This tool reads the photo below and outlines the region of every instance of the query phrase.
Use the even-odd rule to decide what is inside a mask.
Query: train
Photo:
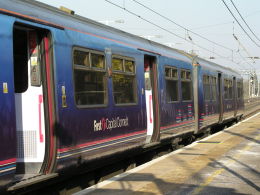
[[[182,135],[195,135],[209,130],[217,125],[224,124],[229,121],[239,121],[244,114],[245,106],[243,95],[243,77],[235,71],[198,57],[122,31],[88,19],[33,0],[0,0],[0,134],[0,189],[18,189],[12,186],[26,180],[28,186],[42,176],[46,179],[53,178],[60,174],[65,175],[90,162],[103,163],[106,158],[112,156],[116,158],[136,150],[141,151],[155,144],[159,144],[166,139],[170,140]],[[89,170],[86,165],[85,171]]]

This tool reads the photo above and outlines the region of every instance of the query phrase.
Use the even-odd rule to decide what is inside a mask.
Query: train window
[[[243,88],[242,86],[242,82],[237,82],[237,95],[238,99],[241,99],[242,98]]]
[[[135,68],[135,63],[133,59],[130,59],[126,57],[119,57],[117,56],[112,58],[112,67],[113,75],[112,73],[113,88],[113,92],[114,100],[115,104],[132,104],[137,102],[136,93],[136,89]]]
[[[232,99],[233,97],[233,84],[232,80],[226,79],[224,79],[224,99]]]
[[[185,101],[192,100],[192,94],[191,77],[191,72],[188,70],[181,70],[181,82],[182,96],[182,100]]]
[[[171,70],[173,69],[166,67],[165,70],[165,77],[166,77],[170,78],[171,76]]]
[[[77,105],[91,107],[99,105],[105,105],[107,102],[107,97],[106,76],[105,65],[104,54],[101,52],[89,50],[82,49],[76,48],[78,49],[74,49],[73,55],[74,55],[73,61],[74,65],[74,74],[75,100]]]
[[[130,73],[134,73],[134,61],[126,60],[125,61],[125,71]]]
[[[123,71],[123,59],[115,58],[113,58],[112,61],[112,67],[113,71]]]
[[[215,101],[217,100],[217,82],[216,77],[211,77],[211,85],[212,83],[211,87],[212,86],[211,90],[212,88],[212,94],[211,92],[212,96],[212,100]]]
[[[231,80],[229,80],[229,99],[233,99],[233,81]]]
[[[224,99],[228,99],[229,96],[228,91],[228,83],[229,83],[227,79],[224,79]]]
[[[212,79],[210,79],[211,77],[207,75],[204,75],[203,78],[203,85],[204,95],[204,99],[207,101],[211,99],[210,85],[210,81]]]
[[[166,98],[168,103],[172,103],[173,102],[178,101],[179,94],[178,85],[178,72],[176,68],[172,67],[165,67],[165,72],[166,90]]]
[[[78,50],[74,50],[74,64],[77,65],[85,66],[89,67],[90,65],[90,59],[89,52]]]
[[[98,68],[103,69],[105,68],[105,64],[104,55],[97,54],[93,53],[91,53],[91,64],[93,68]]]
[[[14,36],[13,40],[14,56],[14,79],[15,93],[21,93],[25,92],[28,88],[28,57],[27,44],[28,40],[27,33],[28,32],[17,29],[14,29]]]

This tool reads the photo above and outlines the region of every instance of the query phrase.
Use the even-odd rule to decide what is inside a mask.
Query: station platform
[[[76,193],[74,195],[82,195],[89,194],[93,195],[140,194],[194,194],[192,195],[201,194],[234,194],[238,195],[247,194],[260,194],[260,113],[259,113],[233,126],[199,141],[195,142],[188,146],[156,159],[105,181]]]

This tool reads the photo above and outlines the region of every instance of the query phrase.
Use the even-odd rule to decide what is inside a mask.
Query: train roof
[[[214,67],[214,70],[225,73],[230,74],[236,76],[240,76],[241,78],[241,75],[236,71],[228,67],[225,67],[215,63],[199,57],[196,59],[198,63],[202,66],[207,67],[213,69]]]
[[[65,29],[74,30],[78,32],[84,32],[108,39],[115,40],[119,43],[124,44],[131,47],[132,46],[138,49],[152,53],[167,56],[176,58],[185,61],[190,62],[190,59],[184,55],[178,50],[158,43],[123,31],[106,25],[84,17],[74,14],[70,14],[52,6],[39,2],[35,0],[0,0],[0,13],[4,13],[8,15],[13,15],[21,18],[26,20],[30,20],[34,22],[40,23],[57,28],[61,29]]]
[[[152,53],[166,56],[176,58],[180,60],[185,61],[190,63],[195,59],[203,66],[213,67],[218,69],[220,72],[227,71],[234,74],[239,74],[233,70],[229,68],[224,67],[217,64],[179,50],[143,38],[123,31],[103,24],[87,18],[74,14],[70,14],[52,6],[39,2],[35,0],[0,0],[0,12],[9,15],[13,15],[17,17],[50,26],[61,29],[65,29],[74,30],[78,32],[86,32],[90,34],[96,35],[99,37],[107,38],[111,40],[115,40],[119,43],[124,44],[131,47]]]
[[[179,51],[182,52],[184,56],[185,55],[189,57],[193,62],[191,63],[195,64],[194,63],[199,65],[203,67],[205,67],[209,69],[213,69],[214,71],[223,72],[229,74],[233,74],[234,76],[238,76],[242,77],[238,72],[233,69],[230,68],[225,66],[222,66],[218,64],[195,55],[189,54],[183,51]]]

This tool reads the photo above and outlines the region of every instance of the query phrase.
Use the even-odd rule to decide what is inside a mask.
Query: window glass
[[[187,82],[182,82],[182,98],[184,101],[191,100],[191,96],[192,98],[191,93],[191,82],[189,82],[185,81]]]
[[[191,78],[191,73],[190,72],[186,72],[186,79],[190,80]]]
[[[106,91],[105,88],[105,79],[104,74],[106,73],[100,72],[96,72],[80,70],[75,70],[74,74],[75,84],[75,97],[77,105],[92,105],[105,104]]]
[[[192,94],[191,77],[191,72],[188,70],[181,70],[181,83],[182,95],[182,99],[183,101],[192,100]]]
[[[99,55],[99,54],[92,53],[91,56],[91,63],[92,67],[103,69],[105,68],[104,57],[103,55]]]
[[[114,100],[116,104],[121,104],[134,103],[135,101],[134,90],[132,89],[136,88],[134,86],[134,77],[132,76],[121,74],[116,74],[114,73],[112,78],[113,80],[113,90]]]
[[[241,99],[242,97],[242,83],[241,82],[237,82],[237,93],[238,99]]]
[[[104,55],[99,52],[91,51],[93,50],[86,51],[82,49],[75,49],[73,54],[74,56],[74,80],[75,100],[77,105],[82,106],[86,106],[103,105],[107,103],[107,96],[106,77],[105,64]],[[91,60],[89,60],[90,58],[91,56]]]
[[[204,75],[203,78],[203,84],[204,98],[205,100],[209,100],[211,99],[210,84],[210,77],[208,75]]]
[[[212,100],[215,101],[217,100],[217,84],[216,77],[212,77],[211,79],[212,83]]]
[[[128,72],[132,73],[136,72],[134,71],[135,69],[134,65],[134,61],[126,60],[125,61],[125,71]]]
[[[229,90],[228,92],[229,83],[227,79],[224,79],[224,99],[228,99],[229,97]]]
[[[123,71],[123,59],[113,58],[112,61],[112,69],[115,71]]]
[[[172,69],[172,77],[178,79],[178,73],[177,69]]]
[[[181,79],[186,79],[186,71],[182,70],[181,73]]]
[[[229,99],[233,99],[233,84],[232,80],[229,80]]]
[[[28,50],[27,43],[28,39],[27,37],[27,33],[28,32],[17,29],[14,29],[13,45],[14,49],[13,48],[14,66],[14,81],[15,93],[24,93],[28,88]],[[0,70],[3,71],[5,70]]]
[[[167,77],[171,78],[171,68],[166,67],[165,70],[165,77]]]
[[[89,57],[89,52],[82,51],[78,50],[74,50],[74,64],[79,65],[88,66],[89,68],[90,64]]]
[[[113,56],[112,61],[112,66],[113,72],[112,76],[113,86],[113,92],[114,100],[115,104],[128,104],[135,103],[137,102],[136,93],[137,90],[135,78],[135,66],[134,61],[123,57],[118,58]]]
[[[178,80],[166,80],[166,88],[167,102],[169,102],[178,101]]]
[[[166,90],[166,98],[168,103],[175,102],[173,101],[178,101],[179,99],[178,80],[178,72],[176,68],[174,67],[165,67],[165,72]]]

